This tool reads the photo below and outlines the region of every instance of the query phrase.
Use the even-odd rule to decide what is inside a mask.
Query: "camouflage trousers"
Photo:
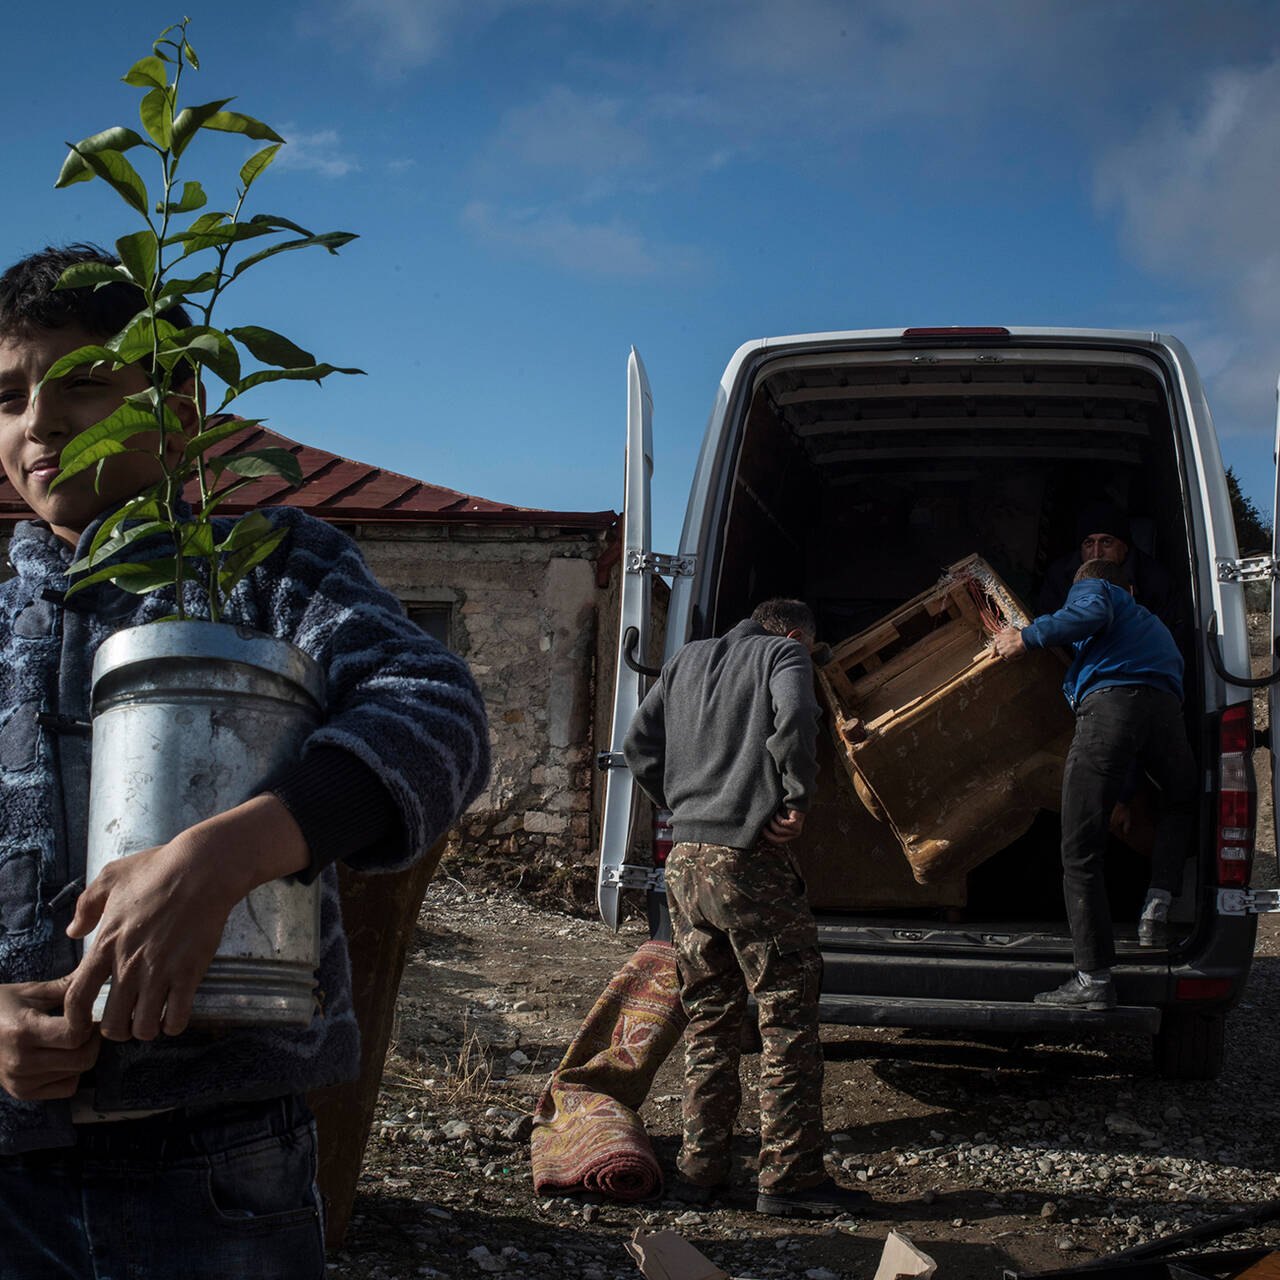
[[[739,1064],[749,991],[756,998],[761,1038],[759,1188],[781,1191],[800,1190],[823,1179],[821,1094],[823,1065],[818,1028],[818,1001],[822,967],[815,924],[798,868],[789,850],[761,841],[753,850],[696,843],[676,843],[666,863],[666,884],[684,1008],[688,1016],[680,1173],[693,1182],[708,1186],[728,1178],[731,1136],[741,1101]]]

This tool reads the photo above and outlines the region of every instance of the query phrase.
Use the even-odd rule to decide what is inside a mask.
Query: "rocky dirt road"
[[[734,1195],[727,1206],[695,1213],[668,1201],[629,1206],[577,1198],[534,1197],[522,1120],[595,997],[647,933],[634,921],[616,938],[591,921],[538,910],[505,891],[489,896],[444,879],[428,895],[402,993],[396,1048],[391,1055],[351,1230],[328,1274],[352,1280],[499,1275],[530,1280],[632,1280],[640,1274],[622,1248],[636,1227],[677,1229],[734,1277],[807,1277],[818,1280],[871,1275],[888,1227],[897,1228],[937,1259],[943,1280],[995,1280],[1004,1266],[1034,1271],[1069,1266],[1279,1195],[1280,1059],[1274,1044],[1280,1009],[1280,928],[1265,920],[1248,995],[1229,1022],[1228,1068],[1216,1083],[1167,1083],[1149,1075],[1147,1042],[1116,1039],[1104,1045],[946,1039],[916,1032],[828,1028],[825,1092],[831,1163],[844,1179],[866,1185],[883,1208],[883,1218],[831,1224],[780,1222],[753,1214],[752,1129],[742,1134]],[[642,1114],[660,1159],[670,1168],[679,1134],[679,1052],[664,1066]],[[1232,1241],[1280,1243],[1280,1227]],[[744,1119],[754,1103],[749,1079]]]

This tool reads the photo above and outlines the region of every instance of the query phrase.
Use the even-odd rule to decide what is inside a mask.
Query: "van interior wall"
[[[1166,567],[1190,604],[1190,570],[1180,476],[1168,415],[1154,403],[1144,431],[1126,437],[1126,450],[1103,450],[1057,426],[1039,448],[1000,451],[1001,433],[977,430],[971,416],[936,424],[957,442],[972,441],[973,452],[950,448],[937,455],[833,467],[814,462],[812,446],[777,409],[764,382],[751,407],[739,448],[713,620],[713,634],[721,634],[769,595],[799,595],[816,608],[821,639],[835,644],[876,623],[898,605],[935,585],[946,566],[975,553],[985,558],[1035,615],[1041,582],[1050,563],[1076,548],[1076,520],[1082,506],[1108,499],[1134,515],[1135,541]],[[895,856],[892,832],[869,818],[835,758],[823,728],[822,783],[803,856],[815,908],[849,911],[973,919],[1061,922],[1065,916],[1058,873],[1058,814],[1044,810],[1027,833],[959,881],[917,885]],[[1136,919],[1149,870],[1147,860],[1115,840],[1108,860],[1113,911],[1117,919]]]

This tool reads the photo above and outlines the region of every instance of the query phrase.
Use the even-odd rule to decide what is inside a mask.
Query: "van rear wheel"
[[[1225,1013],[1196,1013],[1168,1012],[1163,1017],[1160,1029],[1154,1038],[1153,1049],[1155,1069],[1160,1076],[1173,1079],[1214,1079],[1220,1074],[1223,1064],[1225,1037]]]

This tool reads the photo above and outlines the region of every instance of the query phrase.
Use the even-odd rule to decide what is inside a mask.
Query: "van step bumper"
[[[1092,1011],[1008,1001],[931,1000],[927,998],[823,994],[819,1005],[822,1022],[847,1025],[994,1031],[1046,1031],[1078,1028],[1092,1032],[1109,1031],[1155,1034],[1161,1023],[1161,1010],[1151,1006],[1121,1006],[1105,1011]]]

